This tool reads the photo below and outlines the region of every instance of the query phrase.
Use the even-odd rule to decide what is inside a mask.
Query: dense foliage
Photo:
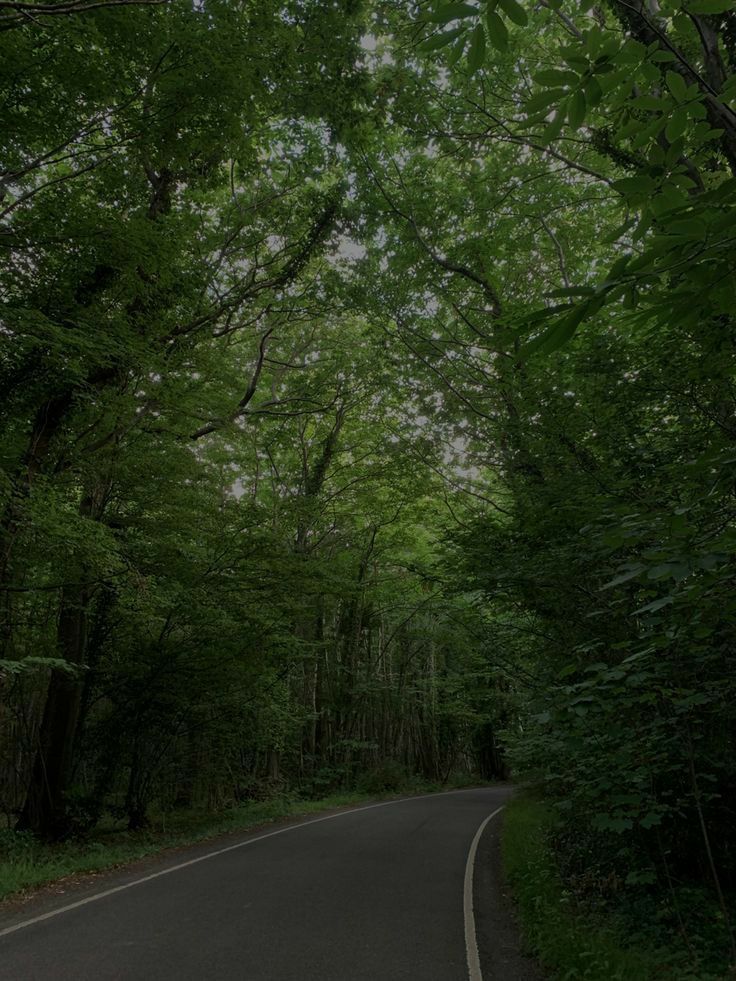
[[[657,918],[682,940],[669,969],[705,979],[736,958],[728,905],[736,885],[734,601],[736,430],[733,273],[736,264],[736,15],[730,0],[611,1],[591,7],[552,0],[405,4],[314,1],[10,4],[2,17],[0,224],[2,320],[0,470],[1,803],[9,819],[50,838],[84,831],[110,813],[140,827],[152,807],[221,806],[285,783],[313,794],[337,786],[392,787],[407,770],[440,781],[460,767],[492,776],[532,771],[559,815],[554,839],[565,880],[588,903],[625,901],[640,919]]]
[[[89,828],[108,812],[144,826],[150,807],[218,806],[290,784],[313,794],[360,779],[377,790],[398,785],[408,770],[436,780],[480,762],[489,775],[503,769],[485,725],[496,677],[474,638],[481,621],[469,602],[445,597],[436,585],[432,548],[443,526],[433,473],[407,464],[400,443],[415,434],[392,369],[383,366],[382,341],[345,305],[343,259],[351,174],[348,157],[368,96],[369,76],[359,54],[365,16],[354,4],[232,5],[101,10],[13,27],[3,39],[3,263],[2,807],[23,826],[53,838]]]

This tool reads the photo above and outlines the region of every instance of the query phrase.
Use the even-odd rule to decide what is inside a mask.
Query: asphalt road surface
[[[493,948],[493,925],[483,921],[483,902],[472,857],[496,824],[509,789],[498,787],[444,793],[359,807],[207,843],[105,875],[4,910],[0,917],[0,978],[21,981],[210,981],[463,981],[514,981],[527,975],[518,967],[488,970],[486,947]],[[494,813],[481,835],[480,827]]]

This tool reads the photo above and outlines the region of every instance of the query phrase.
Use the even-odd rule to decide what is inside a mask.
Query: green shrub
[[[389,792],[397,792],[408,787],[411,782],[409,775],[405,767],[396,761],[392,760],[387,760],[361,775],[358,781],[358,789],[367,794],[379,794]]]
[[[506,810],[502,842],[502,850],[504,867],[518,905],[524,939],[553,978],[568,981],[653,981],[657,979],[673,981],[704,981],[711,975],[695,974],[670,962],[665,965],[662,952],[628,943],[614,920],[608,924],[581,905],[561,880],[550,842],[551,814],[544,804],[530,796],[520,795],[510,802]]]

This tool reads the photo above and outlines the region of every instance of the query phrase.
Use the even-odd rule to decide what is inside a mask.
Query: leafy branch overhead
[[[596,287],[586,282],[566,295],[590,295],[569,308],[549,307],[534,318],[535,337],[524,346],[525,353],[552,352],[570,340],[580,326],[615,301],[639,312],[638,320],[656,319],[662,307],[657,298],[650,302],[650,285],[697,257],[697,278],[704,276],[717,292],[727,273],[727,253],[734,217],[733,186],[713,179],[712,154],[720,152],[732,174],[736,173],[736,76],[728,66],[733,5],[729,0],[706,0],[667,5],[656,10],[615,0],[608,7],[568,14],[563,4],[544,4],[530,10],[532,32],[559,18],[565,28],[555,48],[544,50],[545,66],[525,49],[518,62],[529,81],[521,88],[520,110],[507,125],[544,146],[572,140],[619,166],[611,187],[619,193],[630,214],[618,233],[629,245],[628,255],[620,257]],[[489,46],[507,52],[510,26],[527,27],[529,15],[513,1],[500,4],[436,4],[420,19],[430,33],[417,49],[426,52],[450,47],[445,64],[475,72],[485,65],[490,73],[514,63],[491,54]],[[519,30],[516,38],[521,52],[524,34]],[[678,305],[677,314],[691,312]]]

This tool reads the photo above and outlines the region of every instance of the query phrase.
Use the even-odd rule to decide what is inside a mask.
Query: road
[[[16,981],[210,981],[468,981],[489,981],[482,948],[489,924],[478,928],[481,949],[479,963],[474,932],[483,910],[473,911],[472,887],[478,882],[468,858],[482,822],[504,804],[510,790],[497,787],[451,792],[354,808],[197,846],[159,860],[102,876],[59,895],[46,895],[0,915],[0,978]],[[503,973],[502,981],[515,981],[516,975]]]

